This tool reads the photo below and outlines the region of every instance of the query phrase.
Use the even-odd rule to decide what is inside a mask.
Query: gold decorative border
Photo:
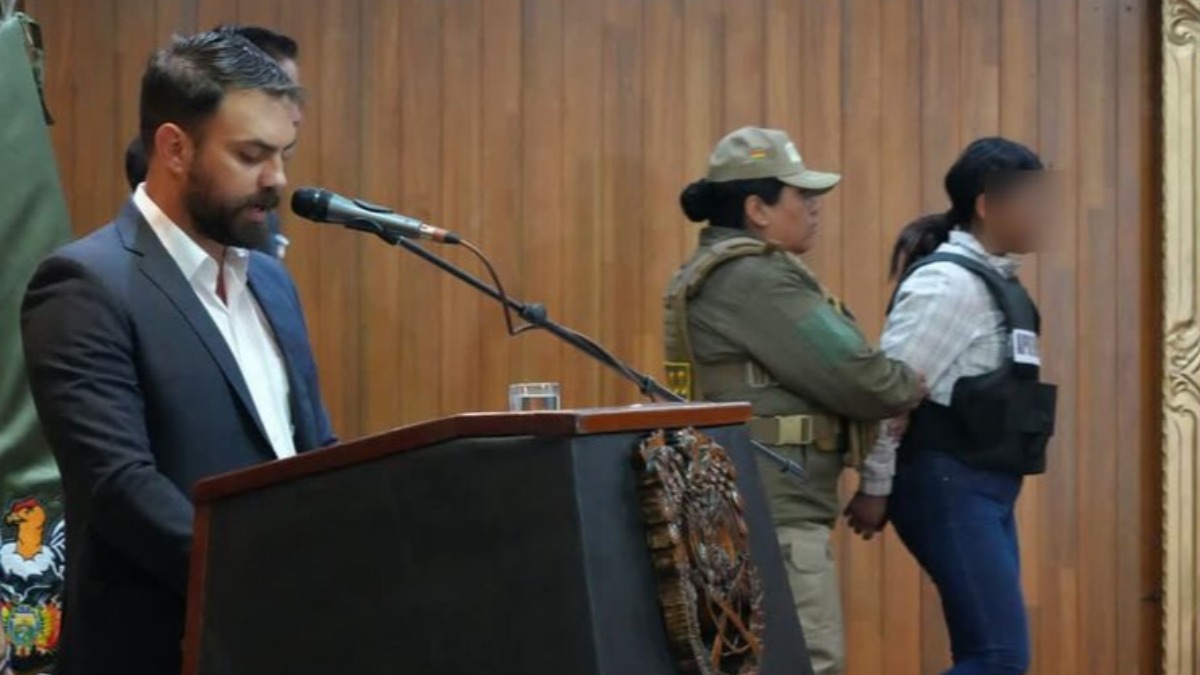
[[[1197,614],[1199,606],[1197,550],[1200,476],[1197,471],[1196,454],[1200,444],[1200,269],[1197,258],[1200,224],[1198,207],[1200,171],[1200,85],[1200,9],[1194,0],[1163,0],[1162,30],[1164,255],[1163,260],[1163,459],[1164,609],[1163,624],[1164,672],[1168,675],[1193,675],[1200,672],[1197,656],[1198,629]]]

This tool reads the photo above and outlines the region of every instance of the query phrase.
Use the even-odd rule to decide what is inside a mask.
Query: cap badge
[[[793,142],[789,142],[785,147],[786,154],[790,162],[795,163],[801,163],[801,157]]]

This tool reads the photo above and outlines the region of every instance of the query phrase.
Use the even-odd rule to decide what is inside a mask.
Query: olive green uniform
[[[673,279],[666,297],[666,338],[671,382],[691,389],[695,398],[711,401],[748,401],[754,408],[751,435],[801,465],[807,474],[802,482],[781,473],[776,465],[763,460],[761,470],[801,623],[817,675],[840,674],[844,657],[840,601],[829,536],[839,512],[837,485],[841,469],[869,449],[869,432],[879,421],[902,413],[920,393],[919,378],[908,368],[871,347],[842,305],[830,295],[798,258],[738,230],[709,227],[702,232],[700,246],[692,260]]]

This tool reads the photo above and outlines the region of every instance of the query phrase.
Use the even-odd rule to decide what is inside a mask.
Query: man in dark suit
[[[297,292],[278,260],[249,249],[262,235],[268,213],[279,204],[286,181],[283,162],[297,140],[299,89],[275,61],[240,36],[211,32],[177,40],[151,58],[142,81],[140,130],[149,160],[149,175],[112,223],[63,248],[42,263],[29,286],[21,313],[31,389],[64,480],[67,520],[67,589],[59,675],[160,675],[179,672],[193,512],[189,494],[197,480],[330,444],[334,439],[319,391],[316,370]]]
[[[276,61],[294,82],[300,84],[298,62],[299,47],[296,41],[285,34],[260,26],[220,25],[212,30],[232,33],[244,37]],[[148,164],[142,140],[139,136],[131,140],[126,150],[124,158],[125,173],[131,190],[136,190],[137,186],[145,180]],[[268,227],[263,239],[256,243],[254,248],[280,259],[284,259],[289,241],[283,234],[279,215],[273,212],[268,215]]]

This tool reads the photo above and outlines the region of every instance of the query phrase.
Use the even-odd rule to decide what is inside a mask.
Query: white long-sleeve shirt
[[[289,386],[283,357],[269,323],[248,285],[249,250],[227,247],[225,259],[221,265],[182,230],[153,202],[141,184],[135,190],[133,201],[187,280],[227,344],[245,381],[254,405],[272,447],[279,459],[296,455],[289,401]],[[223,301],[217,294],[218,276],[222,273],[227,298]]]
[[[881,348],[888,356],[902,361],[926,377],[932,402],[948,406],[956,382],[961,378],[989,373],[1003,366],[1009,339],[1003,315],[984,283],[972,272],[954,263],[938,262],[919,268],[901,284],[881,338]],[[882,496],[891,494],[899,438],[891,430],[891,421],[883,423],[878,440],[864,461],[860,490],[866,494]],[[964,231],[955,231],[937,251],[965,256],[988,264],[1006,277],[1014,277],[1020,264],[1015,258],[990,255],[975,237]]]

